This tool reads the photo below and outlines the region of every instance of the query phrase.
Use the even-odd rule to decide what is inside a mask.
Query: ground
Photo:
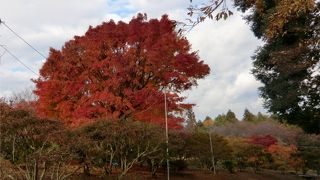
[[[175,173],[171,174],[170,179],[175,180],[300,180],[304,179],[295,175],[291,174],[283,174],[275,172],[263,172],[259,173],[247,172],[238,172],[234,174],[230,174],[226,172],[218,172],[218,174],[214,175],[211,173],[206,171],[194,170],[187,170],[189,171],[184,171],[179,173]],[[132,172],[122,179],[127,180],[131,180],[150,179],[163,180],[167,179],[166,174],[161,173],[160,172],[156,178],[149,177],[151,176],[145,172]],[[94,176],[90,177],[86,177],[79,175],[81,176],[74,177],[74,180],[86,179],[87,180],[93,180],[116,179],[116,175],[115,177],[98,177]]]

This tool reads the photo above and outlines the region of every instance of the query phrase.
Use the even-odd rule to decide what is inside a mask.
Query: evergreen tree
[[[244,12],[251,10],[246,18],[249,24],[251,24],[251,28],[256,37],[265,40],[265,44],[257,50],[253,58],[253,63],[254,67],[252,71],[255,77],[264,84],[259,90],[265,101],[264,105],[270,112],[279,116],[279,120],[298,125],[302,127],[306,131],[312,133],[320,133],[320,76],[319,72],[320,54],[320,3],[313,0],[280,1],[276,0],[261,0],[257,1],[235,0],[236,7]]]
[[[253,114],[246,108],[243,115],[243,121],[254,122],[256,119],[255,115]]]
[[[263,121],[268,119],[269,118],[265,115],[264,115],[260,112],[258,112],[256,120],[259,121]]]
[[[238,120],[236,117],[235,113],[233,112],[229,109],[226,115],[226,122],[233,123],[237,122]]]
[[[215,119],[215,125],[221,125],[225,124],[226,120],[226,115],[224,114],[219,114]]]
[[[238,119],[236,117],[235,113],[230,110],[228,110],[227,114],[219,114],[215,119],[215,124],[218,125],[224,125],[228,123],[234,123],[238,121]]]
[[[187,112],[186,117],[187,115],[186,122],[186,129],[191,132],[194,132],[195,131],[197,127],[197,123],[195,115],[192,109],[189,109]]]

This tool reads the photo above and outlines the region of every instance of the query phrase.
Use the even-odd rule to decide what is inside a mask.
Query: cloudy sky
[[[242,18],[240,13],[236,13],[226,21],[207,21],[194,28],[186,35],[192,45],[193,49],[199,51],[200,58],[206,62],[211,67],[211,74],[204,79],[199,81],[199,86],[183,94],[188,97],[185,102],[196,103],[194,110],[198,119],[202,119],[208,116],[214,117],[218,114],[224,113],[229,109],[233,110],[240,119],[245,107],[256,114],[258,111],[265,112],[262,106],[262,100],[259,98],[257,88],[262,85],[249,73],[252,66],[250,57],[262,42],[255,38],[251,32],[249,27]],[[139,12],[147,13],[149,18],[159,18],[163,14],[168,14],[171,19],[183,21],[187,18],[186,9],[189,5],[189,0],[118,0],[27,0],[10,0],[0,5],[0,18],[28,42],[38,49],[42,54],[47,55],[50,47],[60,49],[64,42],[70,39],[75,35],[83,35],[90,25],[95,26],[110,19],[128,21]],[[3,54],[4,50],[0,48],[0,96],[9,96],[14,92],[18,92],[34,86],[30,79],[38,77],[20,64],[7,53]],[[0,45],[3,45],[22,61],[37,73],[45,60],[2,25],[0,25]]]

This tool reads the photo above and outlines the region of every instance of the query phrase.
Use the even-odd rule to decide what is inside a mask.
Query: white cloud
[[[142,13],[146,13],[151,17],[159,17],[164,14],[172,14],[172,12],[175,12],[180,9],[186,9],[188,6],[188,1],[184,0],[173,0],[175,1],[169,0],[164,0],[160,1],[156,0],[128,0],[129,7],[137,11]],[[186,15],[184,14],[183,14],[184,17]],[[177,15],[180,17],[181,15]]]
[[[249,91],[257,88],[256,87],[260,85],[249,72],[243,72],[239,74],[238,74],[236,78],[232,84],[228,86],[226,90],[226,94],[231,97],[235,97],[240,96],[245,93],[247,92],[251,92]]]
[[[5,23],[46,56],[50,47],[61,48],[64,42],[76,35],[81,35],[88,29],[89,25],[96,25],[110,17],[114,18],[119,16],[111,12],[117,7],[112,7],[111,1],[107,3],[105,0],[93,0],[89,1],[81,0],[70,0],[66,1],[58,0],[41,1],[33,0],[11,0],[0,6],[0,17]],[[26,69],[7,53],[1,58],[0,67],[0,95],[8,95],[8,92],[22,90],[32,85],[31,78],[35,78],[33,73]],[[29,47],[2,25],[0,25],[0,44],[5,46],[17,57],[36,72],[41,67],[43,58]]]
[[[252,66],[250,58],[256,48],[261,42],[255,38],[247,25],[238,13],[235,13],[235,15],[225,21],[213,22],[207,21],[201,24],[188,34],[188,38],[192,44],[193,50],[199,50],[199,55],[211,68],[211,74],[204,80],[199,82],[199,86],[186,94],[189,96],[186,101],[196,103],[195,112],[198,118],[201,119],[208,115],[214,117],[221,113],[226,113],[228,109],[233,110],[240,119],[245,107],[255,113],[259,111],[265,112],[262,107],[262,102],[257,100],[259,99],[257,89],[261,84],[258,83],[250,72]],[[253,106],[252,102],[256,103]]]

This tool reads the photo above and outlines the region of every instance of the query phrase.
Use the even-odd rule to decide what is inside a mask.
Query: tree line
[[[20,106],[12,106],[2,101],[0,110],[1,130],[1,146],[0,150],[1,164],[0,172],[1,177],[20,179],[67,179],[82,174],[88,176],[93,175],[106,176],[121,178],[133,172],[146,171],[151,176],[156,176],[165,173],[166,166],[165,159],[169,158],[172,174],[187,169],[197,169],[215,172],[226,171],[233,173],[251,170],[258,172],[264,169],[278,170],[282,172],[309,173],[320,173],[319,164],[320,160],[318,155],[320,151],[320,135],[305,134],[300,128],[291,125],[281,124],[269,116],[263,115],[263,120],[254,115],[255,121],[223,121],[224,124],[212,119],[199,122],[188,119],[183,127],[169,130],[169,157],[167,157],[166,152],[165,130],[163,126],[134,120],[121,121],[113,119],[103,119],[75,128],[70,128],[59,121],[37,118],[34,112]],[[192,110],[187,117],[193,117]],[[213,121],[213,123],[206,123],[206,121]],[[233,114],[230,110],[228,114]]]

